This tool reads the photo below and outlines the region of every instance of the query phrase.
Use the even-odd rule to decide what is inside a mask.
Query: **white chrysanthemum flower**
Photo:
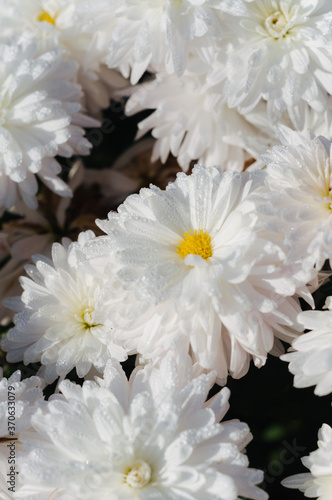
[[[235,31],[227,51],[220,49],[219,64],[215,66],[209,77],[209,81],[212,85],[226,77],[225,91],[228,98],[228,103],[231,107],[239,105],[244,112],[255,107],[261,98],[271,101],[271,115],[276,121],[280,112],[289,106],[295,106],[302,100],[320,112],[324,111],[326,103],[327,93],[332,93],[332,60],[330,55],[332,47],[332,30],[331,26],[332,14],[330,0],[245,0],[245,3],[239,1],[235,3],[246,7],[246,13],[240,17],[227,16],[227,25]]]
[[[297,474],[282,481],[283,486],[290,488],[298,489],[303,492],[306,497],[312,498],[316,498],[319,500],[331,500],[332,482],[332,430],[330,426],[324,423],[318,433],[318,449],[310,453],[310,455],[302,458],[303,463],[310,471],[310,473]]]
[[[326,259],[332,260],[332,198],[331,194],[332,178],[332,167],[330,158],[331,150],[331,142],[323,137],[315,137],[314,133],[301,134],[281,125],[279,131],[279,137],[282,145],[275,147],[261,158],[267,163],[266,171],[268,175],[266,180],[269,191],[266,196],[273,213],[278,215],[285,225],[285,244],[289,250],[287,258],[289,262],[303,259],[303,268],[310,269],[314,267],[321,269]]]
[[[248,460],[242,451],[252,437],[246,424],[236,420],[220,423],[228,408],[229,390],[225,389],[205,403],[213,377],[205,374],[193,379],[188,359],[184,358],[185,369],[179,368],[169,354],[158,369],[149,367],[134,372],[129,383],[119,364],[108,363],[103,380],[99,379],[95,382],[87,381],[80,387],[67,380],[62,382],[59,387],[65,399],[50,402],[47,408],[34,415],[32,422],[37,434],[31,441],[28,436],[24,441],[25,454],[20,473],[22,486],[16,497],[45,500],[56,491],[56,498],[70,500],[112,499],[117,500],[143,499],[236,500],[240,496],[257,499],[267,499],[267,494],[254,485],[262,481],[263,475],[261,471],[248,468]]]
[[[38,38],[42,50],[49,50],[55,47],[61,48],[63,59],[70,61],[75,61],[78,65],[76,80],[82,86],[84,93],[82,97],[84,104],[90,112],[95,115],[99,113],[100,109],[108,107],[111,96],[117,88],[125,85],[125,81],[115,70],[111,70],[102,62],[106,54],[96,46],[94,31],[81,28],[89,21],[89,14],[80,11],[82,0],[19,0],[11,0],[9,4],[7,0],[0,0],[0,7],[2,14],[0,22],[3,37],[11,37],[25,30]]]
[[[172,343],[185,341],[193,356],[203,368],[217,371],[219,381],[224,383],[229,371],[235,377],[242,377],[247,371],[252,356],[257,366],[264,364],[268,353],[273,349],[275,336],[289,342],[300,328],[294,321],[300,309],[297,301],[290,297],[309,280],[301,270],[302,277],[297,275],[295,267],[287,268],[283,265],[285,255],[278,245],[258,234],[253,200],[248,195],[259,190],[263,173],[259,170],[251,178],[248,173],[238,174],[198,165],[189,177],[182,173],[163,191],[153,186],[127,198],[116,213],[109,213],[109,220],[97,221],[97,225],[107,233],[108,237],[98,238],[89,245],[88,253],[92,266],[99,266],[112,280],[109,309],[116,326],[116,332],[129,349],[135,349],[146,358],[151,359],[162,356]],[[274,234],[271,239],[277,240],[279,236]]]
[[[107,63],[110,67],[119,68],[124,76],[128,77],[131,71],[131,83],[135,85],[147,69],[162,70],[181,76],[188,65],[190,57],[194,54],[199,59],[195,66],[205,67],[211,63],[216,46],[220,42],[224,27],[220,14],[223,4],[218,0],[184,0],[180,1],[168,0],[144,0],[137,2],[116,0],[110,8],[109,1],[101,0],[93,1],[89,0],[85,2],[87,10],[93,13],[104,43],[108,40],[103,31],[108,30],[111,34],[108,48]],[[104,15],[103,30],[100,21],[100,15]]]
[[[61,53],[55,49],[37,56],[37,41],[29,36],[23,36],[14,43],[1,46],[0,57],[0,99],[1,103],[0,122],[0,207],[11,208],[15,203],[17,197],[21,197],[30,208],[36,208],[36,194],[38,187],[35,175],[39,177],[47,186],[61,196],[71,196],[71,190],[57,175],[61,171],[61,167],[54,157],[57,155],[69,157],[76,153],[88,155],[91,145],[84,137],[83,126],[93,126],[99,123],[81,114],[81,88],[72,82],[77,70],[76,63],[62,61]]]
[[[25,269],[31,278],[21,277],[21,283],[24,291],[21,297],[8,299],[6,304],[19,312],[14,317],[14,326],[6,335],[0,344],[7,353],[8,362],[16,362],[23,359],[25,364],[40,361],[44,366],[41,372],[49,384],[59,376],[64,377],[75,367],[79,377],[84,377],[93,366],[102,373],[108,358],[114,357],[122,361],[127,357],[125,350],[112,341],[112,325],[106,315],[104,305],[103,278],[90,271],[84,255],[84,244],[95,236],[91,230],[80,234],[77,242],[63,241],[63,245],[54,242],[52,249],[52,260],[39,256],[35,256],[35,266],[29,265]]]
[[[179,164],[184,170],[188,169],[191,160],[196,160],[207,165],[218,165],[230,170],[243,171],[245,161],[252,157],[242,147],[243,143],[250,145],[250,137],[256,139],[257,129],[246,121],[245,117],[235,110],[228,107],[218,89],[204,90],[204,77],[183,76],[180,80],[174,75],[170,76],[158,74],[155,80],[139,86],[131,92],[131,96],[125,108],[128,116],[146,109],[156,109],[153,114],[138,124],[139,131],[137,139],[152,129],[152,134],[157,140],[154,147],[152,161],[159,159],[164,163],[170,153],[176,157]],[[248,150],[252,152],[249,145]]]
[[[299,314],[298,318],[298,322],[302,324],[304,328],[312,331],[297,338],[293,343],[290,352],[280,358],[289,363],[289,371],[295,375],[294,380],[294,386],[300,388],[315,385],[315,394],[321,396],[326,395],[332,392],[332,297],[328,297],[326,301],[326,307],[330,311],[305,311]]]

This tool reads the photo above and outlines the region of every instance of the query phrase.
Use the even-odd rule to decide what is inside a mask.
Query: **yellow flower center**
[[[55,19],[45,11],[43,11],[38,15],[37,20],[39,22],[45,21],[51,24],[55,25]]]
[[[332,186],[331,188],[330,186],[328,195],[330,199],[329,206],[330,211],[332,211]]]
[[[284,13],[280,11],[276,11],[268,17],[265,21],[265,27],[269,35],[277,39],[282,37],[286,35],[289,29],[292,27],[289,21],[286,17]]]
[[[182,239],[179,244],[177,248],[176,253],[180,255],[183,258],[190,254],[199,255],[205,260],[212,256],[211,236],[207,233],[206,233],[201,229],[192,231],[188,233],[184,233]]]
[[[152,474],[151,468],[147,463],[142,460],[137,460],[133,465],[133,466],[128,469],[124,475],[124,482],[129,486],[136,489],[140,489],[146,486],[150,482],[151,478],[151,472]]]
[[[93,320],[92,316],[93,312],[93,308],[91,307],[87,307],[83,309],[82,309],[80,313],[75,315],[76,320],[82,325],[85,330],[87,330],[97,326],[101,326],[101,324],[99,323],[95,323]]]

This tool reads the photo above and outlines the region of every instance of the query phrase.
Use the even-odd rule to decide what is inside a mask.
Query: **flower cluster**
[[[296,334],[296,316],[301,309],[291,296],[308,281],[306,273],[294,267],[294,277],[283,263],[285,256],[282,246],[271,242],[257,225],[254,196],[263,185],[259,175],[237,174],[199,165],[195,167],[191,175],[179,174],[176,181],[163,191],[152,187],[128,198],[116,214],[111,212],[107,221],[97,221],[97,225],[107,233],[107,238],[99,238],[89,244],[88,254],[95,269],[109,275],[111,286],[116,287],[116,296],[109,301],[116,332],[128,349],[138,351],[146,360],[162,356],[171,345],[185,346],[204,369],[216,369],[219,382],[225,383],[228,371],[236,378],[245,375],[252,357],[258,367],[264,364],[268,354],[278,342],[278,338],[290,341]],[[297,282],[295,276],[300,276],[305,281]],[[128,299],[131,305],[128,312]]]
[[[187,2],[156,2],[155,11],[160,8],[160,16],[153,17],[149,9],[120,8],[118,14],[123,22],[116,23],[109,47],[112,54],[107,61],[126,75],[131,69],[131,81],[136,84],[144,69],[156,74],[153,84],[147,82],[134,88],[127,109],[128,113],[151,108],[156,110],[150,119],[143,121],[139,126],[142,132],[152,129],[153,136],[157,139],[153,158],[160,157],[164,162],[169,152],[179,157],[179,164],[186,169],[190,160],[197,160],[241,171],[243,167],[243,155],[251,155],[257,160],[262,152],[261,144],[276,143],[273,125],[279,122],[294,124],[298,130],[314,129],[318,121],[325,115],[323,135],[331,138],[329,116],[331,112],[332,73],[331,50],[332,45],[331,7],[328,1],[283,0],[244,0],[212,2]],[[175,38],[177,43],[177,68],[172,59],[160,50],[163,43],[171,53]],[[127,66],[123,66],[123,51],[129,42],[133,47]],[[165,36],[166,40],[157,44],[159,52],[150,46],[151,41]],[[183,39],[174,37],[180,26],[184,30]],[[124,26],[135,18],[136,30]],[[200,115],[199,121],[192,110],[193,104]],[[157,35],[155,22],[161,22]],[[193,18],[199,33],[192,26]],[[249,130],[253,123],[258,129]],[[214,140],[216,133],[222,139]],[[181,106],[176,105],[181,100]]]

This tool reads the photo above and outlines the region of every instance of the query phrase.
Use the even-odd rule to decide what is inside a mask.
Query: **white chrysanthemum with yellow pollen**
[[[267,494],[255,485],[263,480],[263,472],[248,467],[248,460],[243,450],[252,437],[246,424],[235,420],[219,423],[228,409],[229,390],[225,389],[205,403],[213,378],[210,373],[193,379],[188,358],[181,360],[186,369],[179,368],[169,354],[158,368],[147,367],[134,372],[129,382],[119,364],[108,363],[103,380],[87,381],[81,387],[64,380],[59,386],[64,399],[50,402],[46,409],[35,414],[32,420],[37,434],[31,440],[27,437],[24,441],[25,455],[20,474],[22,487],[17,493],[17,498],[47,500],[55,492],[58,499],[70,499],[81,500],[96,498],[103,500],[110,498],[114,500],[146,499],[171,500],[237,500],[239,496],[259,500],[266,500]]]
[[[225,92],[230,106],[240,106],[244,112],[254,108],[262,98],[270,102],[272,118],[276,121],[280,112],[290,106],[295,106],[302,100],[320,112],[324,111],[328,94],[332,94],[332,61],[331,57],[332,39],[332,30],[331,26],[332,12],[330,0],[245,0],[244,2],[235,0],[231,13],[236,6],[246,7],[246,13],[235,17],[231,15],[227,16],[227,25],[234,33],[226,54],[224,49],[220,49],[219,66],[215,64],[209,78],[211,84],[226,78]]]
[[[36,195],[38,188],[36,175],[52,190],[61,196],[71,196],[71,189],[57,176],[61,171],[61,167],[54,157],[57,155],[69,157],[76,153],[85,155],[89,153],[91,145],[84,135],[83,126],[94,126],[99,123],[82,114],[80,101],[82,95],[81,88],[74,83],[77,67],[74,62],[64,62],[58,48],[38,55],[38,45],[35,39],[26,34],[11,44],[1,46],[0,55],[0,208],[12,208],[19,197],[31,208],[36,208]]]
[[[14,317],[14,326],[6,335],[0,344],[7,353],[8,362],[16,362],[23,359],[25,364],[40,361],[43,365],[41,373],[45,375],[45,379],[49,384],[59,376],[63,378],[75,367],[79,377],[84,377],[93,366],[102,373],[108,358],[114,357],[122,361],[127,357],[124,349],[113,342],[112,325],[107,317],[103,303],[103,278],[90,273],[84,254],[83,245],[95,235],[91,230],[80,234],[77,242],[64,241],[62,245],[54,242],[52,249],[52,260],[39,256],[35,256],[35,266],[25,266],[30,278],[22,277],[21,284],[24,290],[22,296],[8,300],[8,305],[19,312]]]
[[[332,430],[330,426],[324,423],[318,433],[318,449],[310,453],[310,455],[303,458],[302,459],[303,464],[310,470],[310,473],[297,474],[282,481],[283,485],[289,488],[298,489],[307,497],[312,498],[316,498],[319,500],[331,500],[332,482]]]
[[[266,181],[269,190],[267,194],[267,204],[270,204],[272,212],[278,216],[284,225],[285,235],[285,244],[289,250],[287,258],[289,262],[302,260],[305,269],[311,269],[315,266],[320,271],[326,259],[332,259],[332,185],[331,141],[322,137],[317,137],[312,133],[301,134],[281,125],[279,129],[280,146],[276,146],[261,157],[267,164],[266,170],[267,174]]]
[[[289,363],[289,370],[295,375],[294,380],[294,386],[300,388],[315,385],[315,394],[322,396],[332,393],[332,297],[328,297],[326,301],[326,307],[329,311],[305,311],[299,314],[298,318],[298,322],[302,324],[304,328],[312,331],[302,335],[293,342],[290,352],[280,358]]]
[[[295,267],[283,267],[285,255],[279,247],[258,233],[253,201],[249,194],[257,191],[262,184],[260,170],[250,177],[248,173],[238,174],[198,165],[190,176],[182,174],[163,191],[154,186],[141,190],[139,195],[130,195],[116,213],[109,213],[109,220],[97,221],[97,225],[109,235],[98,239],[90,243],[88,252],[91,264],[105,270],[111,279],[109,311],[116,324],[116,333],[130,349],[135,349],[146,358],[151,359],[162,356],[173,343],[185,342],[192,355],[204,369],[216,369],[219,381],[224,382],[229,371],[234,377],[241,377],[247,372],[251,357],[259,367],[264,364],[268,353],[273,349],[276,337],[290,342],[300,327],[294,323],[300,308],[296,300],[290,297],[309,279],[303,275],[301,284]],[[113,277],[117,271],[117,281]]]

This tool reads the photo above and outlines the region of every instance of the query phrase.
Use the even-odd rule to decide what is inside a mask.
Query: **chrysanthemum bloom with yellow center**
[[[191,175],[178,174],[177,180],[162,191],[154,186],[141,190],[139,195],[130,195],[116,213],[109,213],[109,220],[97,221],[97,225],[109,235],[92,241],[87,251],[92,265],[104,270],[112,279],[113,295],[110,299],[109,309],[116,324],[116,334],[131,349],[137,350],[143,357],[151,359],[161,356],[173,344],[184,345],[204,369],[217,369],[219,381],[224,382],[229,371],[235,378],[246,374],[252,356],[258,366],[264,364],[267,354],[274,348],[275,336],[289,341],[296,334],[289,329],[299,309],[296,301],[288,296],[295,294],[296,286],[291,270],[283,267],[284,254],[278,246],[259,236],[256,227],[256,217],[250,195],[262,185],[260,181],[261,171],[251,177],[246,173],[241,175],[199,165],[195,167]]]
[[[21,297],[8,299],[7,305],[18,312],[14,317],[14,326],[2,340],[1,346],[7,353],[8,362],[16,362],[23,359],[25,364],[40,361],[43,365],[40,372],[49,384],[59,376],[63,378],[75,367],[79,377],[85,376],[93,366],[102,373],[108,358],[113,357],[122,361],[127,357],[125,350],[119,344],[113,343],[112,326],[106,315],[103,305],[103,278],[90,273],[84,254],[84,243],[94,237],[92,230],[80,234],[76,244],[64,239],[63,244],[54,243],[52,249],[52,260],[39,256],[35,257],[35,266],[29,265],[25,268],[30,277],[22,277],[20,281],[24,290]]]
[[[254,108],[262,97],[269,102],[269,112],[276,123],[282,111],[288,107],[292,107],[304,101],[320,112],[324,111],[328,95],[332,89],[332,62],[331,58],[332,38],[331,22],[332,18],[331,2],[326,0],[235,0],[231,4],[231,15],[237,6],[241,9],[241,16],[227,16],[227,25],[233,30],[228,51],[221,49],[219,57],[220,66],[214,64],[209,80],[212,85],[225,78],[225,94],[231,107],[239,106],[241,111],[247,111]],[[244,5],[247,13],[242,14]],[[227,4],[225,11],[229,10]]]
[[[211,374],[194,377],[189,356],[183,357],[181,364],[176,364],[170,352],[159,367],[136,370],[128,382],[119,364],[108,363],[103,380],[87,381],[80,387],[66,380],[59,385],[63,398],[48,403],[46,410],[36,413],[32,420],[36,432],[24,439],[24,452],[20,476],[22,488],[17,492],[18,497],[42,500],[52,499],[53,494],[58,500],[108,500],[236,500],[241,497],[259,500],[266,500],[267,494],[256,486],[264,478],[261,471],[249,468],[248,460],[243,450],[252,437],[246,424],[236,420],[220,422],[228,409],[229,391],[226,387],[213,398],[205,401],[214,378]]]

